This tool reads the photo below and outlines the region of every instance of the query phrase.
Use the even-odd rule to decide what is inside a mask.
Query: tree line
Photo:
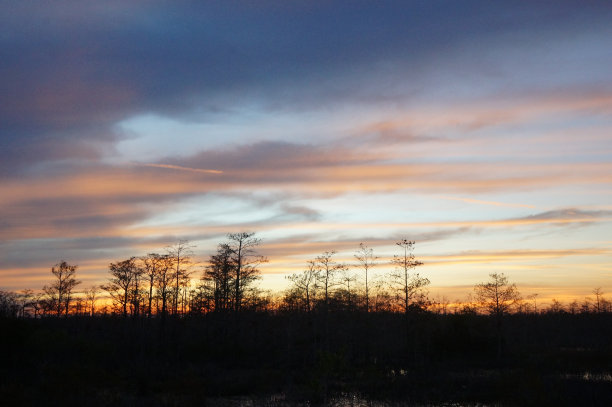
[[[505,274],[491,273],[489,281],[475,285],[473,294],[467,300],[450,302],[447,298],[430,298],[427,290],[430,280],[420,275],[415,269],[423,263],[414,257],[415,242],[404,238],[396,243],[399,253],[386,262],[394,269],[382,277],[372,278],[372,269],[381,262],[372,249],[362,242],[354,254],[355,264],[350,266],[335,259],[336,251],[326,251],[308,262],[303,271],[286,276],[290,286],[282,293],[274,295],[259,288],[256,283],[261,277],[260,266],[268,260],[256,252],[261,240],[252,232],[229,233],[207,261],[194,285],[193,245],[183,239],[161,253],[152,252],[140,257],[133,257],[108,264],[108,282],[99,286],[92,286],[78,294],[77,288],[81,283],[76,276],[78,266],[61,261],[51,268],[53,280],[38,293],[28,288],[20,293],[0,291],[0,315],[25,317],[112,314],[135,317],[159,317],[231,312],[284,310],[309,313],[348,310],[364,312],[397,312],[405,314],[424,311],[438,313],[488,313],[499,317],[506,313],[566,312],[571,313],[612,312],[612,302],[604,298],[602,288],[593,289],[594,298],[588,297],[581,302],[574,300],[566,306],[554,298],[547,308],[538,310],[537,293],[522,298],[515,284],[511,284]],[[111,305],[95,306],[103,296],[111,300]]]
[[[0,292],[0,348],[8,350],[0,363],[0,397],[6,405],[275,405],[345,405],[362,400],[381,400],[384,405],[501,405],[612,405],[610,374],[612,355],[610,346],[612,310],[601,289],[595,289],[592,297],[575,306],[556,303],[544,308],[536,295],[521,297],[517,286],[503,274],[493,272],[488,280],[474,285],[470,300],[455,303],[428,295],[429,280],[417,272],[422,263],[414,256],[415,241],[399,240],[394,257],[382,260],[364,243],[355,250],[353,265],[340,261],[334,251],[326,251],[306,262],[303,270],[286,277],[290,287],[274,295],[259,288],[260,266],[268,260],[258,252],[261,241],[252,233],[229,234],[202,266],[195,264],[192,244],[183,240],[161,252],[110,262],[105,284],[79,291],[78,267],[63,261],[51,267],[52,281],[39,292]],[[391,269],[387,274],[372,271],[383,263]],[[334,403],[333,397],[343,397],[346,402]]]

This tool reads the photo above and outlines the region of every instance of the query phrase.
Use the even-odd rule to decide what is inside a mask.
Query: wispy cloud
[[[220,170],[209,169],[205,169],[186,167],[176,165],[164,164],[142,163],[144,164],[135,164],[138,165],[148,167],[168,169],[184,171],[199,173],[214,174],[221,174],[224,172]]]
[[[560,258],[574,256],[594,256],[603,255],[607,256],[612,255],[612,250],[603,248],[585,248],[581,249],[558,249],[536,250],[519,250],[497,251],[468,251],[459,253],[439,255],[421,256],[422,260],[429,265],[435,265],[442,264],[446,265],[461,264],[491,263],[532,261],[535,260]]]
[[[289,247],[294,241],[270,243],[270,251],[274,247],[285,250],[285,255],[313,254],[322,249],[332,249],[341,250],[358,244],[361,240],[357,237],[353,239],[335,239],[332,243],[323,237],[339,232],[364,236],[385,233],[387,238],[372,238],[368,241],[389,244],[393,244],[395,237],[401,238],[409,230],[410,238],[420,241],[431,241],[445,239],[449,237],[485,229],[518,229],[526,227],[545,227],[572,226],[612,222],[612,212],[600,211],[580,211],[572,209],[546,212],[530,216],[504,219],[418,222],[374,222],[344,223],[325,221],[302,222],[298,221],[282,222],[283,221],[272,222],[268,220],[260,222],[209,226],[203,225],[184,225],[134,226],[123,230],[127,237],[148,236],[158,234],[194,234],[215,230],[221,233],[225,231],[238,231],[242,229],[256,229],[260,231],[282,231],[289,234],[303,232],[314,237],[296,243],[294,248]]]
[[[534,208],[537,206],[533,205],[523,204],[508,203],[493,201],[489,201],[467,198],[454,197],[446,196],[441,196],[440,198],[448,200],[460,201],[462,202],[478,204],[485,205],[499,206],[506,207],[517,207],[530,208]]]

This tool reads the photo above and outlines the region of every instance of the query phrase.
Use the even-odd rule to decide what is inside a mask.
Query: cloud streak
[[[193,172],[197,173],[214,174],[221,174],[224,172],[220,170],[205,169],[186,167],[176,165],[164,164],[154,164],[148,163],[150,164],[136,164],[146,167],[159,168],[176,170],[183,171]]]
[[[443,196],[440,198],[444,199],[458,201],[467,203],[471,203],[483,205],[501,206],[506,207],[534,208],[535,208],[535,205],[521,204],[505,203],[503,202],[489,201],[467,198],[453,197]]]
[[[581,256],[608,256],[612,255],[611,249],[595,248],[586,248],[584,249],[550,250],[520,250],[498,251],[471,251],[453,254],[426,256],[422,256],[423,260],[426,264],[431,266],[438,265],[452,265],[465,264],[488,263],[510,263],[530,261],[546,259],[557,259],[566,257]]]

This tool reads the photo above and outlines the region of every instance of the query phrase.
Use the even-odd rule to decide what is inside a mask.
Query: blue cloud
[[[115,124],[130,117],[148,113],[202,121],[208,114],[254,100],[272,109],[371,100],[403,98],[425,90],[437,96],[461,91],[455,82],[466,79],[472,92],[476,83],[495,83],[509,72],[498,71],[507,61],[490,61],[491,51],[503,46],[520,49],[522,40],[542,41],[563,34],[609,32],[612,10],[605,1],[578,5],[573,2],[494,3],[486,1],[455,2],[405,1],[371,2],[361,1],[307,2],[154,2],[127,4],[117,1],[43,5],[8,3],[1,5],[0,20],[4,30],[0,38],[0,173],[19,174],[36,163],[80,159],[94,160],[105,155],[123,135],[116,132]],[[555,64],[557,80],[548,86],[555,86],[567,80],[563,65]],[[528,70],[521,70],[509,85],[520,84]],[[538,69],[536,73],[543,76],[547,69]],[[526,57],[518,53],[511,57]]]

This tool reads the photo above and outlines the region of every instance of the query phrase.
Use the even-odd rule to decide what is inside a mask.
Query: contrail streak
[[[162,168],[169,169],[184,171],[200,173],[215,174],[221,174],[224,172],[220,170],[205,169],[186,167],[174,165],[166,164],[140,164],[140,165],[148,167]]]

